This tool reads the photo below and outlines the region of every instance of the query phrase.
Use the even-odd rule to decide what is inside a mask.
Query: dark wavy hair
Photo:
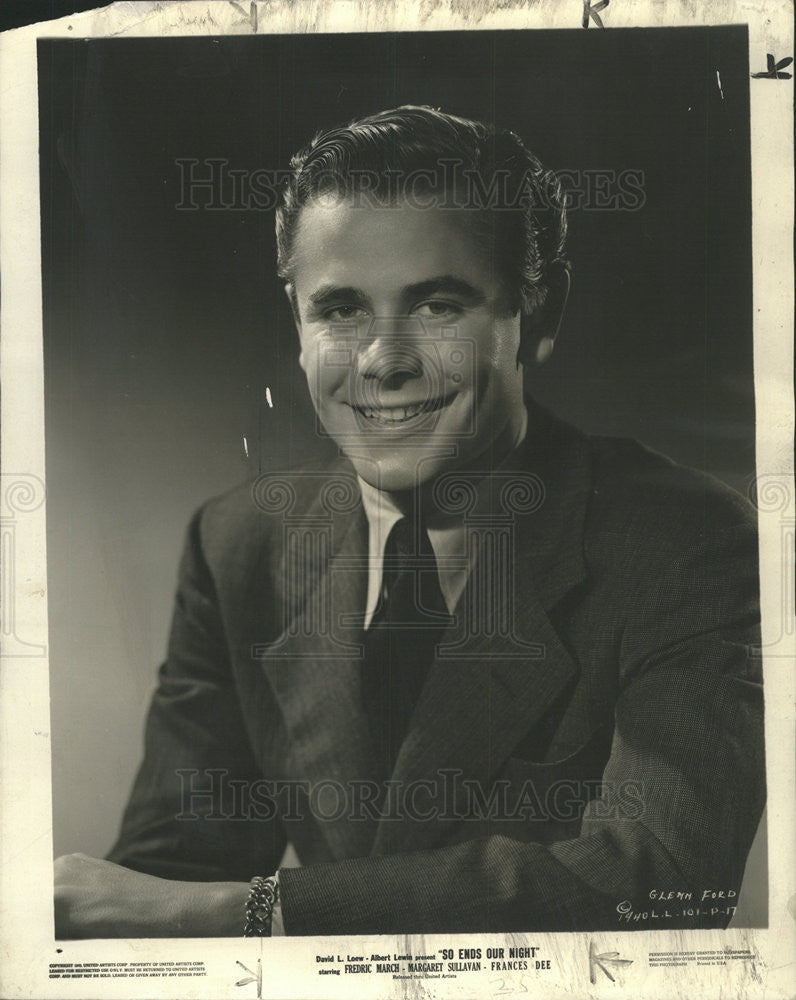
[[[530,313],[544,305],[554,272],[570,268],[564,254],[567,227],[564,198],[558,177],[541,163],[514,132],[452,115],[429,107],[406,105],[353,121],[346,125],[317,133],[310,143],[293,156],[276,213],[277,269],[284,281],[291,281],[294,236],[300,211],[311,199],[331,194],[346,197],[358,194],[383,206],[422,192],[426,208],[429,195],[443,208],[471,209],[472,226],[490,254],[504,289],[509,310]]]

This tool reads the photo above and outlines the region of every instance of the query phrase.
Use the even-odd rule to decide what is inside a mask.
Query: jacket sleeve
[[[288,934],[558,931],[649,928],[664,929],[724,926],[729,922],[765,798],[762,679],[759,640],[757,544],[749,513],[713,524],[708,509],[685,528],[674,553],[669,526],[630,528],[626,548],[628,573],[617,586],[626,605],[613,700],[614,735],[603,777],[606,788],[632,780],[640,806],[636,815],[620,818],[598,797],[585,808],[578,836],[551,844],[535,843],[531,829],[519,836],[491,835],[417,853],[351,860],[281,873],[284,922]],[[647,552],[632,552],[634,539],[646,538]],[[654,892],[683,894],[671,900],[654,900]]]
[[[178,586],[166,661],[162,664],[146,722],[144,759],[137,774],[117,841],[107,859],[135,870],[170,879],[249,881],[254,874],[273,872],[285,849],[285,836],[278,819],[247,819],[239,806],[241,790],[262,778],[248,742],[232,673],[212,577],[202,553],[200,537],[201,509],[191,520],[179,572]]]

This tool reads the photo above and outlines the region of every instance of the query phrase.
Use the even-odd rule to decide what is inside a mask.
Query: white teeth
[[[370,419],[379,420],[385,422],[398,422],[406,420],[419,414],[424,408],[424,404],[417,404],[407,407],[385,407],[379,408],[365,407],[360,410],[364,415]]]
[[[405,422],[421,414],[436,411],[446,405],[447,401],[442,399],[436,399],[431,401],[413,404],[408,406],[382,407],[352,406],[358,413],[370,420],[383,425],[393,425]]]

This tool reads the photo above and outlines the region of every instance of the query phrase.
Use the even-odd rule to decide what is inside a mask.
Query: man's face
[[[463,211],[423,210],[404,204],[382,208],[338,200],[333,203],[312,203],[301,209],[294,245],[293,286],[303,368],[316,411],[327,432],[351,459],[360,477],[381,490],[400,491],[428,483],[441,473],[482,460],[485,468],[495,463],[515,444],[524,416],[522,373],[516,362],[520,339],[520,315],[508,315],[502,301],[500,284],[489,257],[477,243]]]

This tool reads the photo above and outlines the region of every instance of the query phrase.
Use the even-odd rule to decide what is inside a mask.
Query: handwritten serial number
[[[645,909],[635,909],[631,900],[624,900],[618,904],[616,908],[619,922],[627,923],[652,920],[662,920],[680,918],[688,918],[702,916],[721,916],[732,917],[738,908],[734,905],[707,905],[652,907]],[[679,899],[675,895],[672,899]]]

